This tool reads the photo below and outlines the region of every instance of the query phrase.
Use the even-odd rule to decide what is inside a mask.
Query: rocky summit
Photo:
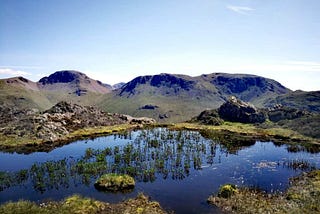
[[[234,122],[251,123],[260,123],[265,122],[266,118],[265,114],[257,109],[252,105],[248,103],[242,101],[233,96],[230,99],[219,107],[218,112],[220,117],[225,120]]]

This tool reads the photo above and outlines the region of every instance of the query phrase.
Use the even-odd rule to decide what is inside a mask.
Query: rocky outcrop
[[[0,114],[0,131],[2,134],[14,136],[31,138],[54,142],[60,139],[74,131],[79,129],[86,128],[104,126],[108,126],[127,123],[134,124],[150,124],[155,122],[155,120],[148,118],[135,118],[128,115],[114,114],[104,112],[92,106],[86,107],[62,101],[57,104],[48,110],[40,113],[35,110],[21,110],[0,106],[1,113]]]
[[[310,114],[309,112],[292,108],[281,106],[283,105],[278,104],[273,107],[274,108],[269,108],[267,112],[269,120],[273,122],[277,122],[281,120],[290,120],[302,117]]]
[[[129,115],[127,115],[117,114],[121,117],[120,118],[130,123],[131,124],[152,124],[157,122],[154,119],[146,117],[133,117]]]
[[[221,105],[218,109],[206,110],[202,112],[196,117],[191,120],[191,122],[199,122],[203,124],[210,125],[221,125],[225,119],[225,121],[248,123],[263,123],[266,119],[266,115],[263,110],[259,110],[252,105],[248,103],[242,101],[233,96],[231,96],[228,101]]]
[[[233,96],[230,99],[219,107],[218,112],[220,117],[225,120],[234,122],[251,123],[261,123],[265,121],[266,119],[266,115],[261,111],[260,111],[250,104],[242,101]]]
[[[217,110],[213,109],[215,110],[206,110],[200,113],[200,115],[195,119],[198,121],[202,121],[200,122],[206,125],[221,125],[223,121],[220,117],[217,111]]]

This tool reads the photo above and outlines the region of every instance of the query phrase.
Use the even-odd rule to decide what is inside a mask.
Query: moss
[[[93,199],[88,198],[84,198],[78,195],[73,195],[65,200],[63,204],[63,207],[68,210],[70,210],[70,213],[95,213],[99,211],[99,210],[103,210],[103,209],[105,205],[103,202],[93,200]]]
[[[110,191],[122,191],[129,190],[134,188],[135,184],[134,178],[131,177],[131,176],[124,174],[120,174],[108,173],[110,174],[105,174],[98,178],[94,185],[98,189]]]
[[[224,185],[223,185],[220,187],[218,195],[219,197],[228,198],[237,193],[238,193],[238,190],[235,185],[231,184],[226,184]]]

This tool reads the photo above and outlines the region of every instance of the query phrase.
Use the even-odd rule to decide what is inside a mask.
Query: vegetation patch
[[[222,185],[219,190],[218,196],[224,198],[229,198],[233,195],[239,192],[238,191],[238,190],[235,185],[231,184],[224,184],[226,185]]]
[[[144,213],[154,213],[163,214],[167,212],[162,208],[158,202],[152,201],[146,196],[143,194],[139,194],[136,198],[130,199],[116,204],[112,204],[95,200],[90,198],[86,198],[79,195],[73,195],[60,202],[50,201],[45,203],[37,204],[33,202],[27,201],[22,200],[17,202],[8,202],[0,206],[0,213],[5,214],[11,214],[34,213],[44,214],[61,213],[79,213],[83,214],[104,213],[112,214],[127,213],[139,214]]]
[[[218,206],[224,211],[234,213],[320,213],[320,170],[315,170],[308,173],[304,173],[297,177],[291,178],[291,185],[285,193],[267,194],[261,191],[244,187],[245,188],[237,188],[234,186],[228,184],[221,187],[217,196],[212,195],[208,199],[208,203]],[[228,194],[220,194],[225,191]]]
[[[105,174],[100,177],[94,184],[97,189],[111,191],[122,191],[131,190],[133,189],[135,185],[135,181],[134,178],[128,175],[124,174],[120,174],[108,173],[110,174]]]

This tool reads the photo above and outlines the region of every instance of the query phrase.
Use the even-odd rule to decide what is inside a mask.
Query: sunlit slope
[[[0,80],[0,105],[14,106],[18,108],[35,108],[41,110],[47,109],[53,105],[46,96],[37,88],[37,84],[31,81],[21,77],[5,79]]]
[[[163,74],[150,76],[141,76],[136,78],[129,82],[120,89],[115,91],[111,94],[106,95],[103,101],[98,105],[103,109],[107,111],[134,115],[135,116],[146,116],[151,117],[161,122],[178,122],[187,120],[205,110],[219,107],[224,101],[228,99],[231,95],[240,97],[244,100],[261,106],[265,99],[289,92],[290,90],[286,88],[276,81],[261,77],[252,75],[214,73],[214,74],[203,75],[196,77],[192,77],[184,75]]]

